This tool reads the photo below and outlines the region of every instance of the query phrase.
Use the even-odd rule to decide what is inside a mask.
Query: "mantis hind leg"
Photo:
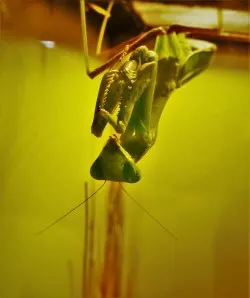
[[[88,39],[87,31],[86,10],[86,0],[80,0],[80,12],[81,20],[82,38],[83,52],[85,64],[86,72],[89,77],[91,77],[92,72],[90,68],[89,56]],[[100,7],[96,6],[98,8],[94,9],[99,13],[104,14],[104,18],[102,24],[99,34],[97,44],[96,52],[97,56],[100,55],[102,45],[104,37],[104,35],[108,20],[111,14],[111,11],[113,7],[115,0],[110,0],[106,11]],[[101,13],[100,11],[101,8]]]

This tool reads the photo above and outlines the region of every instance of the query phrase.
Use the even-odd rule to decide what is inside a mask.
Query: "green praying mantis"
[[[131,44],[126,46],[120,57],[103,77],[101,83],[97,99],[91,131],[97,137],[101,137],[105,128],[108,123],[113,127],[116,133],[110,137],[99,155],[92,165],[90,171],[91,176],[97,180],[105,180],[132,183],[138,182],[141,178],[141,173],[137,164],[154,144],[156,140],[160,120],[167,102],[173,92],[204,71],[209,65],[216,49],[215,45],[204,41],[187,38],[185,32],[175,32],[188,30],[182,26],[173,26],[166,29],[161,27],[155,28],[143,36],[138,38],[136,42],[140,43],[151,34],[157,34],[154,50],[150,50],[144,45],[139,46],[129,53]]]
[[[94,179],[107,181],[135,183],[141,179],[141,174],[137,164],[156,141],[159,123],[166,104],[173,92],[204,71],[209,65],[216,49],[216,45],[204,41],[186,38],[186,33],[210,33],[218,30],[197,28],[174,25],[167,28],[160,27],[154,28],[134,39],[125,46],[124,50],[116,55],[106,63],[97,69],[91,72],[89,67],[87,30],[86,25],[85,0],[80,0],[84,54],[87,73],[91,79],[110,67],[109,71],[105,73],[102,79],[96,103],[91,131],[96,137],[101,137],[108,122],[114,129],[116,133],[109,138],[100,154],[91,166],[90,173]],[[155,35],[156,39],[154,50],[150,50],[141,43]],[[107,12],[109,17],[114,1],[110,0]],[[108,17],[105,17],[100,32],[104,32]]]
[[[109,138],[100,154],[91,166],[90,173],[95,180],[105,180],[104,184],[82,202],[73,208],[41,231],[36,234],[39,235],[53,226],[85,203],[101,189],[107,180],[117,182],[137,183],[141,178],[141,174],[137,164],[154,144],[156,140],[160,119],[169,98],[175,90],[179,88],[204,71],[209,65],[216,49],[215,45],[211,43],[186,37],[186,33],[211,33],[211,29],[193,28],[175,25],[167,28],[158,27],[141,34],[126,45],[124,50],[116,54],[108,61],[94,71],[90,71],[88,56],[88,49],[86,23],[85,6],[84,0],[81,0],[81,8],[84,55],[87,75],[92,78],[111,67],[108,72],[103,75],[96,103],[91,131],[96,137],[101,137],[105,128],[109,124],[113,127],[116,133]],[[157,35],[154,50],[149,50],[145,45],[141,45],[146,40],[151,38]],[[169,233],[175,238],[177,238],[171,233],[131,196],[123,189],[132,200]]]

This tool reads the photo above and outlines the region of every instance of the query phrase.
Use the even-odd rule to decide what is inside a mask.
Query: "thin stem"
[[[104,37],[105,31],[109,17],[110,17],[112,8],[114,4],[114,0],[110,0],[106,13],[106,14],[102,23],[100,31],[98,38],[98,40],[96,52],[97,55],[100,55],[101,51],[101,49]]]
[[[68,260],[67,265],[68,272],[69,278],[69,292],[70,298],[74,298],[75,297],[74,290],[74,277],[73,270],[74,272],[73,264],[72,260]]]
[[[89,251],[90,253],[88,270],[89,268],[89,274],[88,272],[89,279],[88,279],[90,291],[90,298],[94,297],[93,294],[93,293],[96,289],[95,288],[94,282],[95,284],[95,256],[94,258],[95,250],[95,245],[94,241],[95,235],[95,201],[93,200],[89,203],[91,203],[90,225],[89,245]]]
[[[84,298],[89,296],[88,292],[89,284],[88,279],[89,277],[87,273],[88,273],[88,258],[89,252],[88,248],[89,230],[89,209],[88,202],[86,202],[85,209],[85,216],[84,235],[84,245],[83,264],[83,282],[82,297]],[[84,185],[85,191],[85,199],[88,198],[88,185],[86,181]]]
[[[88,41],[86,23],[86,17],[85,4],[85,0],[80,0],[80,11],[81,19],[82,37],[82,41],[84,54],[84,58],[86,70],[86,71],[89,76],[90,70],[89,60],[88,45]]]

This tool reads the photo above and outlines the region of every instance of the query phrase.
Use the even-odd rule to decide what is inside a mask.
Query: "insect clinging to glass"
[[[128,44],[108,72],[103,75],[97,99],[91,131],[97,137],[101,137],[105,128],[108,123],[113,127],[116,133],[109,138],[102,151],[92,165],[90,171],[92,178],[99,180],[106,180],[131,183],[137,183],[141,178],[141,174],[137,164],[141,159],[154,144],[156,140],[159,122],[167,101],[172,93],[206,69],[209,65],[216,48],[213,44],[204,41],[186,38],[185,33],[193,29],[180,26],[174,26],[167,28],[155,28],[134,40],[132,44]],[[151,35],[157,35],[154,50],[150,50],[144,45],[138,45]],[[85,16],[83,17],[83,37],[85,57],[87,61],[87,39]],[[92,77],[101,72],[112,63],[110,62],[96,71],[90,72],[88,63],[86,60],[87,73]]]
[[[211,43],[186,37],[186,33],[210,34],[212,29],[193,28],[175,25],[167,28],[157,27],[146,32],[128,42],[123,51],[117,53],[112,58],[95,70],[90,71],[89,63],[85,6],[85,1],[81,0],[81,14],[83,38],[84,55],[87,75],[92,79],[107,69],[110,68],[103,76],[100,87],[95,108],[91,131],[96,137],[101,137],[104,130],[108,123],[113,127],[116,133],[109,138],[101,152],[92,165],[90,171],[92,177],[97,180],[106,180],[97,190],[76,206],[38,233],[38,236],[53,226],[85,203],[97,193],[104,185],[106,181],[137,183],[141,178],[141,174],[137,164],[154,144],[157,137],[159,122],[167,102],[172,93],[202,72],[208,67],[217,47]],[[156,222],[176,239],[174,235],[168,230],[141,205],[125,191],[120,182],[120,185],[128,196]],[[149,50],[143,43],[147,40],[156,36],[156,40],[154,50]],[[103,24],[107,23],[114,0],[110,0],[107,13],[103,13],[106,20]],[[98,38],[99,52],[105,26],[103,25]]]

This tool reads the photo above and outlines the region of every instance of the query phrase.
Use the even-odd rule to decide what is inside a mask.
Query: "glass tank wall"
[[[86,207],[82,206],[40,235],[35,235],[41,230],[84,200],[87,182],[89,195],[103,184],[92,179],[89,172],[92,164],[113,131],[110,127],[101,139],[94,138],[90,130],[101,77],[91,80],[86,76],[82,53],[57,47],[49,48],[37,41],[18,41],[14,39],[1,41],[0,52],[0,229],[1,240],[0,251],[0,298],[77,298],[116,297],[100,294],[108,283],[112,282],[123,272],[123,288],[133,289],[130,297],[128,293],[118,297],[150,298],[248,298],[248,280],[249,152],[249,57],[245,46],[218,44],[218,50],[211,65],[206,71],[173,94],[167,104],[161,119],[156,143],[138,164],[142,173],[142,180],[135,184],[122,184],[126,191],[160,223],[156,222],[123,191],[119,192],[119,186],[108,182],[89,202],[89,218],[95,204],[92,285],[95,290],[90,297],[83,293],[83,279]],[[121,203],[115,216],[117,228],[111,238],[107,238],[107,216],[111,211],[107,209],[107,203],[117,190]],[[107,263],[115,264],[114,259],[118,262],[116,270],[109,268]],[[91,60],[91,66],[100,65],[100,61]],[[104,255],[112,251],[109,257]],[[111,239],[113,246],[106,239]]]

